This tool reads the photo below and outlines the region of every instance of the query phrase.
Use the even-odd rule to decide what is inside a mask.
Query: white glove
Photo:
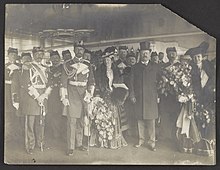
[[[66,106],[70,105],[69,102],[69,100],[67,99],[63,99],[62,102],[64,106]]]
[[[178,99],[180,103],[184,103],[188,101],[188,98],[184,96],[179,96]]]
[[[13,103],[13,105],[16,109],[17,111],[19,108],[19,103]]]

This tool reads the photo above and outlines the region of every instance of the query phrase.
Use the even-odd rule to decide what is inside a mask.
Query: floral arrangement
[[[190,74],[192,67],[188,64],[184,64],[176,63],[176,64],[169,66],[163,70],[162,75],[162,79],[159,81],[158,86],[158,90],[159,94],[162,94],[166,96],[169,94],[171,94],[176,95],[176,96],[180,102],[184,103],[190,100],[193,96],[192,86],[191,79],[191,74]]]
[[[199,122],[199,124],[200,124],[202,128],[206,128],[208,124],[213,123],[211,124],[215,124],[215,112],[211,110],[207,109],[209,108],[204,108],[202,104],[201,106],[199,103],[194,104],[196,105],[194,110],[194,114],[197,122]]]
[[[113,139],[114,128],[114,124],[113,113],[111,109],[103,99],[99,97],[94,97],[92,100],[93,103],[92,114],[90,117],[93,121],[98,132],[99,139],[98,137],[98,139],[101,144],[102,145],[107,142]]]

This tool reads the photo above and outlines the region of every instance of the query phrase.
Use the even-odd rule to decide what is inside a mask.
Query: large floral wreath
[[[114,125],[113,113],[111,109],[103,99],[99,97],[93,97],[91,103],[92,101],[91,113],[90,117],[93,121],[98,132],[98,139],[100,143],[106,142],[111,140],[113,139],[114,127],[113,123]]]

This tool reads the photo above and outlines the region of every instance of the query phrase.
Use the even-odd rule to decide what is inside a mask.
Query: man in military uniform
[[[86,104],[84,100],[85,93],[90,95],[88,96],[93,96],[95,82],[93,73],[89,62],[83,59],[84,49],[85,51],[83,44],[78,43],[80,44],[76,44],[74,48],[75,56],[72,60],[68,60],[63,64],[64,70],[61,76],[61,100],[64,105],[64,110],[63,114],[67,116],[67,142],[68,148],[67,155],[72,156],[75,148],[85,151],[87,149],[83,145],[82,140],[83,142],[83,120],[85,112],[85,108]]]
[[[15,62],[18,58],[18,49],[9,47],[7,57],[8,61],[5,65],[5,126],[6,140],[10,139],[9,138],[14,136],[17,128],[16,126],[19,121],[17,119],[16,121],[15,113],[19,113],[14,109],[17,107],[15,104],[13,108],[12,101],[12,97],[16,97],[15,96],[11,96],[11,90],[12,78],[14,74],[15,71],[20,69],[19,65]]]
[[[48,87],[49,85],[52,89],[51,93],[48,99],[48,113],[47,117],[49,126],[50,128],[48,129],[52,130],[53,137],[57,138],[61,137],[63,128],[63,122],[64,124],[62,117],[62,103],[60,100],[60,94],[61,76],[63,67],[61,63],[61,58],[58,52],[59,51],[51,51],[50,54],[50,60],[52,64],[52,65],[48,70]]]
[[[33,51],[33,56],[34,62],[24,62],[21,71],[15,76],[13,81],[18,83],[13,83],[12,94],[18,96],[18,99],[13,103],[17,106],[17,110],[20,106],[21,114],[25,115],[25,146],[27,153],[32,154],[35,147],[35,141],[34,124],[36,124],[36,131],[37,145],[42,149],[44,145],[44,140],[43,142],[44,134],[44,125],[41,123],[43,122],[47,107],[47,100],[51,90],[51,88],[47,86],[48,83],[46,71],[46,68],[41,65],[42,57],[43,59],[44,51],[39,47],[34,47],[32,53]],[[21,57],[31,58],[31,53],[25,53]]]
[[[175,95],[170,93],[166,96],[162,95],[158,96],[160,97],[159,109],[161,117],[160,136],[161,139],[170,139],[175,140],[176,125],[176,121],[178,116],[180,112],[180,104],[177,100]],[[172,66],[176,66],[180,65],[180,61],[179,63],[177,52],[175,47],[168,47],[166,50],[167,56],[169,60],[170,61],[164,64],[163,65],[163,69],[166,69]]]

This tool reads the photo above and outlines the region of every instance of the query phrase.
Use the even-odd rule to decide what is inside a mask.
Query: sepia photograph
[[[4,60],[4,160],[4,164],[57,165],[216,165],[216,39],[200,28],[181,17],[161,4],[87,4],[67,3],[49,4],[5,4]]]

